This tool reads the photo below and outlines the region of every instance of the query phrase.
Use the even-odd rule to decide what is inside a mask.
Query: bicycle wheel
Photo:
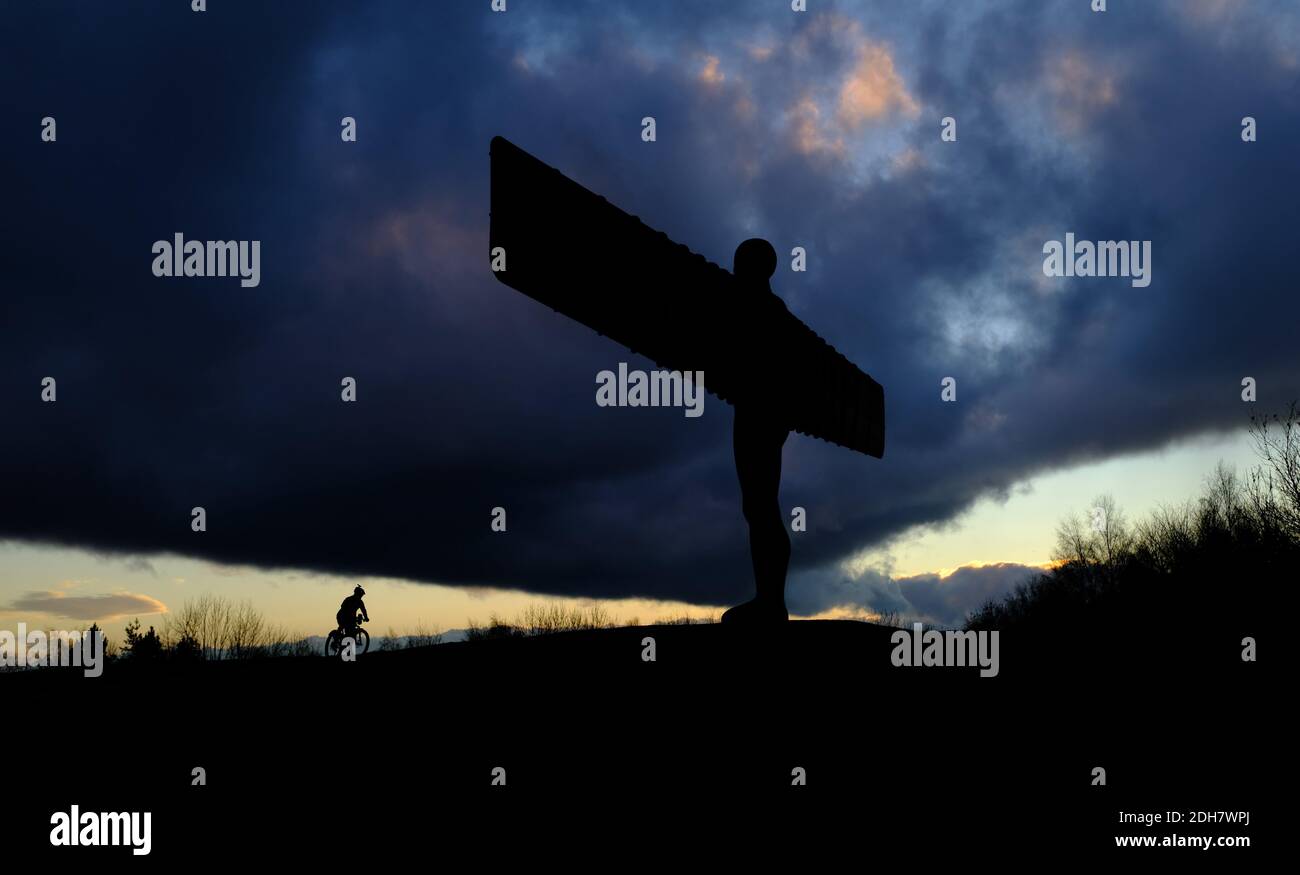
[[[358,629],[355,638],[355,653],[359,655],[367,652],[370,641],[370,637],[367,631],[363,629]]]
[[[337,656],[340,651],[340,644],[338,632],[335,630],[330,632],[325,641],[324,648],[325,656],[330,657]]]

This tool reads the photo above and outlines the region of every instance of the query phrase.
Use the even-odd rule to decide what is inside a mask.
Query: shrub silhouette
[[[289,655],[301,652],[298,642],[291,642],[285,630],[266,621],[263,614],[248,601],[234,603],[217,594],[205,594],[195,599],[189,600],[176,612],[165,617],[162,638],[163,645],[171,656],[180,661],[240,659]]]
[[[147,632],[140,632],[141,624],[138,617],[131,622],[127,624],[124,630],[125,643],[123,648],[129,656],[132,661],[160,661],[165,653],[162,641],[152,625]]]
[[[474,619],[467,620],[466,641],[473,641],[517,637],[528,637],[563,632],[612,628],[618,624],[617,620],[603,605],[596,603],[584,607],[568,606],[554,603],[528,606],[513,624],[494,613],[490,616],[486,626],[479,625]]]
[[[107,636],[97,622],[92,622],[90,627],[82,631],[83,636],[87,637],[96,633],[103,636],[104,644],[104,656],[106,660],[113,661],[117,659],[119,654],[117,645]]]
[[[170,657],[177,662],[192,663],[202,661],[203,657],[203,651],[197,640],[190,635],[182,634],[170,647]]]
[[[441,631],[435,627],[431,629],[421,621],[417,621],[413,631],[406,636],[406,648],[412,648],[436,645],[441,643],[443,636]]]
[[[1132,527],[1108,495],[1097,498],[1088,525],[1071,515],[1059,527],[1054,567],[997,601],[989,601],[967,618],[966,629],[1016,631],[1029,641],[1075,647],[1093,659],[1101,646],[1113,640],[1116,656],[1131,643],[1134,631],[1154,649],[1167,649],[1171,638],[1198,638],[1209,627],[1252,629],[1276,600],[1276,593],[1300,562],[1300,416],[1294,403],[1285,417],[1255,418],[1250,426],[1263,464],[1243,478],[1221,463],[1209,477],[1200,498],[1179,507],[1160,509]]]
[[[494,613],[489,618],[488,625],[482,626],[472,619],[468,621],[466,630],[466,641],[472,641],[491,640],[524,636],[524,632],[509,623]]]

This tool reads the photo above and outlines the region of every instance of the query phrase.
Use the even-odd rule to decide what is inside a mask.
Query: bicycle
[[[341,656],[343,647],[343,639],[348,636],[342,628],[337,628],[330,632],[325,641],[324,649],[326,657]],[[354,642],[354,651],[356,655],[364,654],[368,649],[370,640],[368,632],[361,628],[362,619],[359,614],[355,619],[355,629],[352,635]]]

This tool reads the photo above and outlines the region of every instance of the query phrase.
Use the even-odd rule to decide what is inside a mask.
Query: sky
[[[807,509],[808,531],[795,533],[788,603],[798,616],[903,614],[949,625],[1049,562],[1056,522],[1110,492],[1130,516],[1193,497],[1217,460],[1250,466],[1247,419],[1300,398],[1292,232],[1300,207],[1294,145],[1300,133],[1300,8],[1285,2],[1115,2],[1098,14],[1086,2],[810,3],[804,14],[781,3],[509,2],[504,13],[464,0],[453,3],[212,4],[204,14],[180,4],[49,2],[7,10],[0,49],[0,164],[14,168],[0,212],[0,623],[117,627],[134,615],[149,622],[204,591],[252,602],[290,630],[320,634],[355,581],[365,582],[377,626],[453,628],[547,599],[610,604],[623,619],[716,614],[752,590],[730,442],[731,408],[710,396],[698,420],[671,409],[600,408],[593,397],[598,371],[651,364],[495,281],[488,270],[488,141],[498,133],[724,268],[739,240],[763,235],[783,257],[772,286],[793,312],[885,387],[888,447],[881,461],[796,434],[785,446],[782,506]],[[260,240],[261,281],[153,276],[153,244],[179,233],[192,240]],[[1069,233],[1079,239],[1152,241],[1152,281],[1043,275],[1043,244]],[[807,271],[788,269],[793,246],[807,250]],[[491,508],[507,509],[507,532],[491,531]],[[357,402],[340,400],[342,378],[356,379]],[[1256,118],[1257,141],[1242,142],[1242,117]],[[194,506],[206,508],[207,531],[190,530]],[[356,142],[339,137],[343,116],[356,119]],[[57,380],[57,401],[41,401],[43,378]],[[944,117],[956,120],[956,141],[940,139]],[[42,141],[43,118],[56,119],[56,141]],[[941,399],[943,379],[956,380],[956,401]],[[656,119],[656,140],[642,140],[644,117]]]

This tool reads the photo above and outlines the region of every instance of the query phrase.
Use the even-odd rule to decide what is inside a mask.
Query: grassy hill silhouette
[[[715,623],[618,626],[527,634],[501,623],[467,629],[464,642],[373,650],[351,663],[326,658],[314,647],[245,647],[243,659],[176,659],[160,639],[112,663],[93,681],[71,668],[5,673],[0,688],[38,721],[41,756],[16,758],[16,777],[32,802],[18,814],[24,832],[40,835],[49,811],[67,807],[65,786],[78,786],[80,804],[155,809],[157,847],[187,848],[211,841],[207,820],[224,823],[239,811],[243,841],[273,844],[290,828],[325,837],[365,829],[452,833],[466,824],[558,820],[570,831],[568,798],[628,823],[649,805],[707,831],[735,798],[760,799],[785,815],[860,829],[862,818],[908,848],[925,848],[941,822],[945,842],[1038,842],[1083,852],[1078,836],[1092,836],[1097,850],[1114,830],[1116,812],[1257,807],[1264,778],[1276,769],[1273,741],[1285,722],[1277,670],[1284,595],[1300,557],[1300,434],[1294,410],[1257,430],[1266,466],[1241,478],[1220,468],[1198,500],[1131,525],[1103,498],[1105,525],[1063,522],[1055,568],[971,615],[965,629],[1000,634],[1000,672],[988,679],[973,668],[896,667],[891,660],[896,626],[858,621],[812,620],[753,630]],[[188,775],[201,764],[212,785],[196,796]],[[1246,637],[1264,642],[1259,662],[1242,659]],[[432,800],[455,800],[430,822]],[[655,640],[655,660],[644,660],[647,637]],[[1106,769],[1107,785],[1092,784],[1097,767]],[[91,749],[91,759],[55,754]]]

